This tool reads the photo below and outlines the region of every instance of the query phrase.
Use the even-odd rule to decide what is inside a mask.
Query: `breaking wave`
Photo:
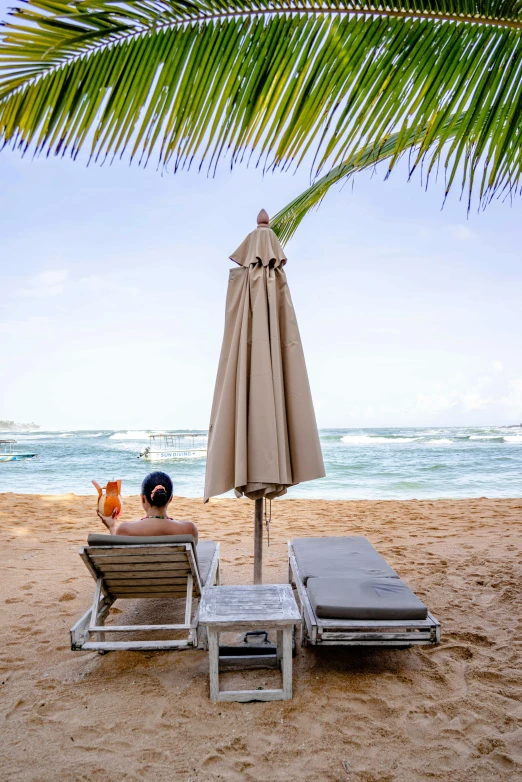
[[[121,431],[110,435],[109,439],[114,440],[144,440],[148,439],[151,433],[144,431]]]
[[[417,441],[420,438],[400,437],[370,436],[369,435],[348,435],[340,438],[342,442],[353,445],[382,444],[408,443]]]

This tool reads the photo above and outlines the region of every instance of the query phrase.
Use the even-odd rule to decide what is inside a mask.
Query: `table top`
[[[301,615],[294,597],[292,587],[287,583],[262,585],[239,585],[207,587],[201,599],[199,611],[199,622],[203,625],[227,625],[244,623],[250,627],[265,625],[278,626],[293,625],[301,620]]]

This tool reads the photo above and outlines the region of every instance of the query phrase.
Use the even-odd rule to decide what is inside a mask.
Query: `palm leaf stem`
[[[346,179],[358,172],[373,167],[387,159],[392,158],[396,159],[408,151],[413,152],[416,146],[420,144],[427,131],[426,127],[419,130],[393,134],[386,138],[378,145],[372,145],[356,152],[347,160],[336,166],[327,174],[321,177],[284,207],[271,219],[270,225],[284,246],[295,234],[301,223],[311,210],[318,207],[330,189],[341,181]],[[451,135],[456,134],[465,117],[461,116],[457,118],[451,117],[445,125],[446,130],[452,126]],[[410,167],[410,176],[417,166],[423,154],[419,151]],[[388,173],[392,170],[390,166]]]

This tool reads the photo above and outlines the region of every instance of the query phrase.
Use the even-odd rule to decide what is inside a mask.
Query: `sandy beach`
[[[208,697],[208,659],[203,651],[148,653],[117,652],[106,655],[70,651],[68,629],[91,603],[94,583],[77,554],[89,531],[101,530],[93,511],[94,497],[5,494],[0,495],[1,626],[0,657],[1,780],[18,780],[187,780],[280,780],[356,782],[506,780],[522,779],[522,616],[520,609],[522,573],[522,500],[354,501],[287,500],[274,504],[270,549],[265,550],[265,582],[286,582],[286,540],[296,535],[365,534],[442,622],[442,646],[404,650],[299,648],[294,663],[294,699],[288,702],[212,704]],[[174,516],[196,520],[201,536],[221,541],[223,583],[250,583],[252,576],[252,504],[248,501],[175,499]],[[122,610],[137,617],[160,616],[166,604],[155,601],[147,606],[127,603]],[[123,520],[139,516],[139,498],[124,498]],[[227,676],[269,680],[272,672],[258,671]]]

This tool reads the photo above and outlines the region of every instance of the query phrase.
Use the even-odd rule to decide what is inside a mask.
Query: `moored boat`
[[[12,447],[18,441],[11,439],[2,439],[0,442],[0,462],[6,462],[28,460],[38,457],[36,453],[23,453],[13,452]]]
[[[177,434],[163,433],[156,433],[149,436],[149,445],[145,449],[138,457],[146,460],[155,461],[202,458],[207,456],[207,446],[201,442],[202,436],[181,433]]]

